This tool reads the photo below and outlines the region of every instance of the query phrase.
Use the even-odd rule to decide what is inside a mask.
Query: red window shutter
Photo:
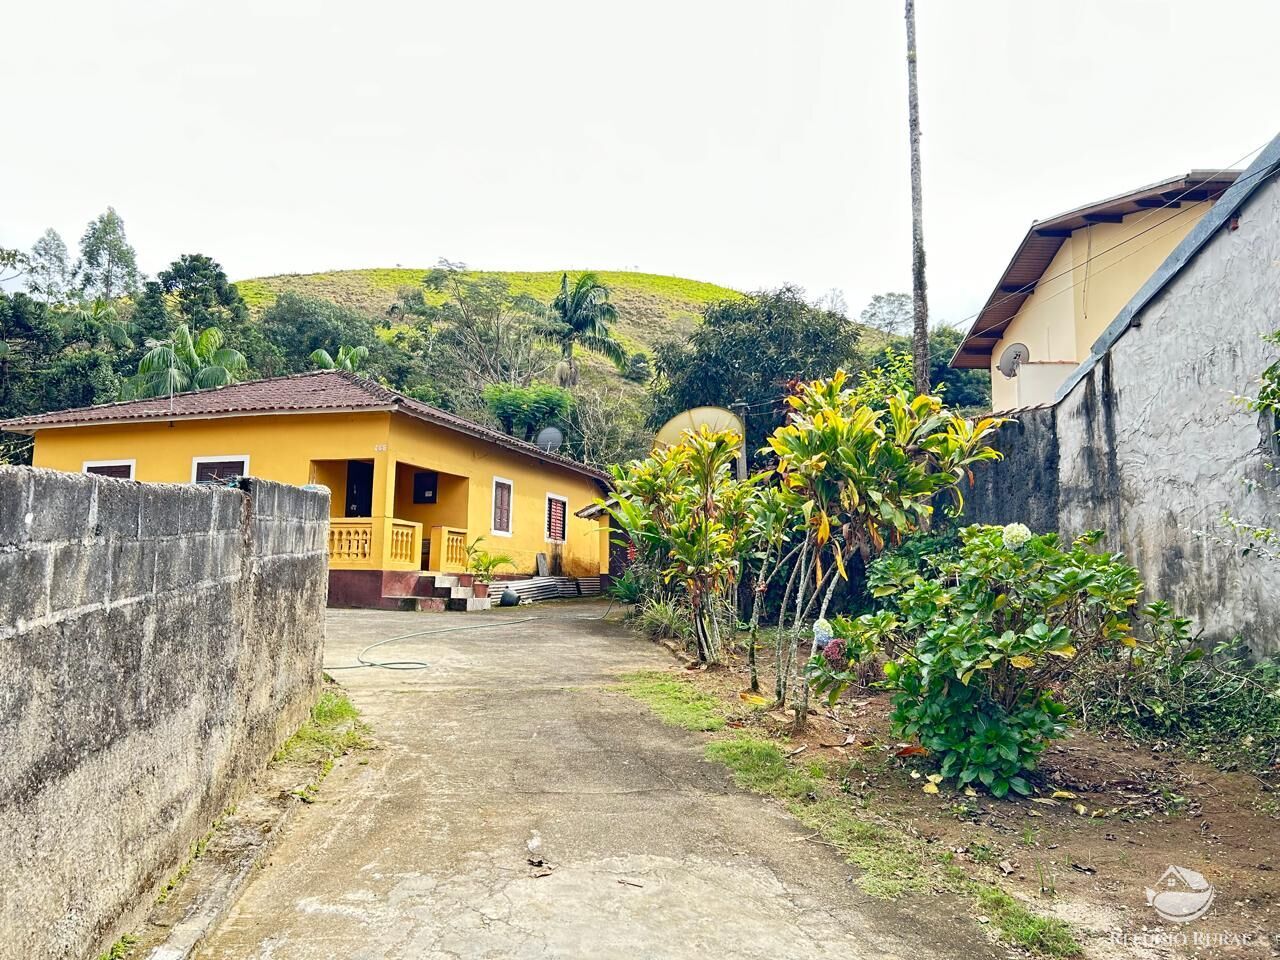
[[[547,538],[553,541],[563,542],[565,538],[566,505],[563,500],[549,498],[547,502]]]
[[[494,492],[494,507],[493,530],[503,532],[511,532],[511,497],[512,489],[510,484],[499,481],[495,483]]]

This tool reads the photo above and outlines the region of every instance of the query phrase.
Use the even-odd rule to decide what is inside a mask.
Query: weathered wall
[[[303,719],[319,691],[326,582],[327,496],[254,479],[245,490],[135,483],[25,468],[0,467],[0,875],[0,958],[90,958],[132,920],[223,809]]]
[[[1236,230],[1224,226],[1136,317],[1137,321],[1055,407],[1015,413],[1021,424],[1005,426],[998,443],[1010,459],[986,468],[970,497],[969,518],[983,522],[1019,522],[1072,535],[1092,528],[1106,531],[1106,545],[1130,555],[1147,581],[1149,597],[1170,600],[1214,641],[1241,635],[1256,655],[1280,653],[1280,566],[1213,542],[1226,533],[1219,520],[1224,511],[1254,522],[1274,524],[1280,496],[1280,471],[1266,469],[1269,441],[1258,417],[1232,402],[1232,395],[1248,392],[1275,354],[1259,337],[1280,327],[1280,184],[1274,177],[1244,203]]]

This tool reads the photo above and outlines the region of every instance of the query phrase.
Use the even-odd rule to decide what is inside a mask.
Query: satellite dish
[[[732,430],[741,438],[744,434],[744,428],[741,419],[729,410],[718,407],[702,406],[681,412],[666,422],[657,432],[654,443],[655,447],[672,445],[678,443],[686,432],[696,432],[705,425],[709,430],[719,431]]]
[[[562,444],[564,439],[563,433],[557,428],[553,426],[549,426],[542,429],[537,435],[534,444],[545,452],[554,452],[558,450]]]
[[[1016,378],[1019,367],[1030,360],[1029,348],[1023,343],[1014,343],[1005,349],[998,363],[998,370],[1007,378]]]

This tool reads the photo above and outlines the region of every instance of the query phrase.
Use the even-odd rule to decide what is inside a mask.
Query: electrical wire
[[[332,666],[326,665],[321,668],[327,672],[368,668],[376,668],[392,670],[421,670],[430,668],[430,664],[421,660],[370,660],[366,655],[370,651],[383,646],[416,638],[469,630],[490,629],[524,623],[539,622],[600,621],[606,619],[615,603],[617,598],[610,598],[610,602],[604,613],[598,616],[530,616],[490,623],[464,624],[414,632],[380,640],[365,646],[356,655],[356,663]]]

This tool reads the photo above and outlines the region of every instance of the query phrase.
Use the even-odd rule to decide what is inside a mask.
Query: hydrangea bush
[[[873,594],[883,600],[885,609],[853,619],[837,618],[831,623],[835,638],[808,665],[814,685],[833,701],[855,680],[854,664],[879,652],[887,657],[884,686],[893,691],[892,723],[899,736],[916,738],[940,764],[940,774],[961,784],[982,783],[997,796],[1032,791],[1026,772],[1034,770],[1046,744],[1066,732],[1066,708],[1054,693],[1063,679],[1090,657],[1147,644],[1177,623],[1166,605],[1137,606],[1144,586],[1135,569],[1120,555],[1095,551],[1100,534],[1087,534],[1064,548],[1056,534],[1035,535],[1021,523],[1004,527],[975,525],[962,529],[959,556],[941,558],[922,574],[913,564],[874,562],[868,576]]]

